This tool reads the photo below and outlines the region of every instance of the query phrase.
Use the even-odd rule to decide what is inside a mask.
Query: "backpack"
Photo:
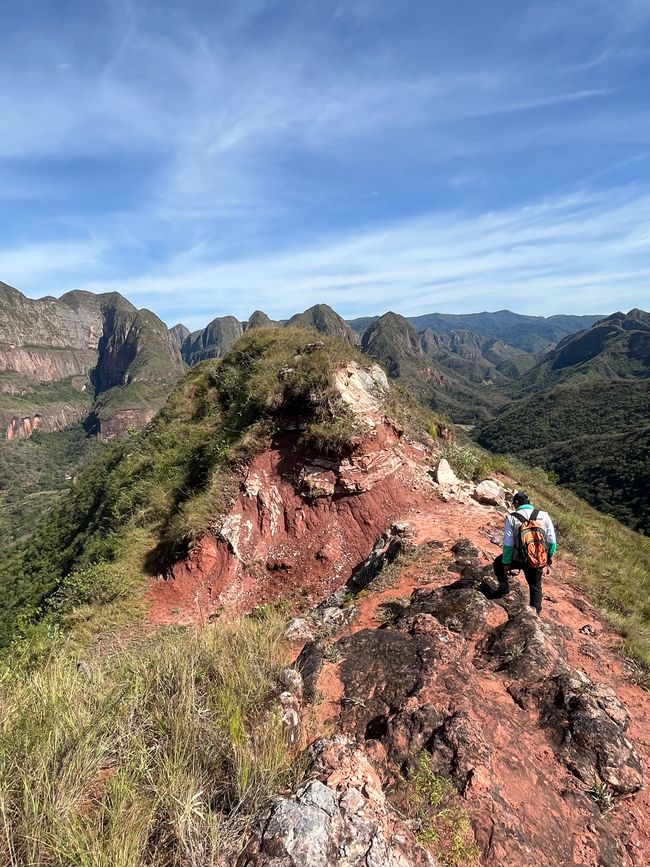
[[[528,518],[516,512],[511,515],[519,521],[518,548],[523,563],[534,569],[543,568],[548,564],[548,557],[546,543],[546,533],[542,523],[538,520],[539,510],[534,509]]]

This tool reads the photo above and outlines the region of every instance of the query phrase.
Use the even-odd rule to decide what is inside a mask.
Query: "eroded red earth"
[[[650,800],[646,782],[636,791],[618,793],[613,811],[603,816],[563,752],[562,728],[544,691],[559,671],[582,671],[593,685],[609,689],[627,713],[623,738],[630,741],[646,776],[650,760],[650,695],[631,681],[629,664],[616,652],[621,639],[606,625],[581,590],[576,566],[559,550],[551,575],[545,579],[543,616],[536,623],[513,582],[509,604],[477,596],[477,626],[461,630],[425,613],[402,627],[386,623],[385,611],[392,602],[409,609],[414,591],[434,591],[456,582],[450,548],[461,538],[476,546],[479,564],[487,566],[499,551],[504,511],[474,503],[464,491],[443,494],[430,480],[432,455],[408,440],[391,424],[382,419],[350,463],[316,466],[300,453],[290,435],[253,461],[242,481],[240,494],[225,522],[208,534],[164,577],[151,582],[149,619],[152,624],[199,623],[284,598],[292,600],[295,613],[306,612],[347,580],[391,523],[408,523],[417,551],[412,560],[357,598],[357,618],[324,641],[338,645],[336,662],[323,660],[315,685],[319,699],[309,711],[311,729],[355,733],[388,782],[401,751],[426,746],[442,772],[458,780],[485,865],[604,867],[650,864]],[[403,696],[380,666],[381,648],[392,642],[405,661],[411,652],[422,671]],[[490,636],[512,621],[523,630],[522,658],[495,668],[490,658]],[[634,760],[620,770],[623,780],[634,779]],[[397,695],[395,707],[380,694],[383,688]],[[537,646],[538,656],[528,669],[526,654]]]

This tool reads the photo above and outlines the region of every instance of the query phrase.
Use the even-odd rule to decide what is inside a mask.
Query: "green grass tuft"
[[[408,815],[418,821],[420,829],[417,835],[418,842],[431,849],[441,867],[458,867],[476,865],[480,854],[472,833],[468,815],[462,804],[459,793],[451,781],[433,772],[430,766],[430,755],[424,750],[413,757],[408,776],[404,783]]]

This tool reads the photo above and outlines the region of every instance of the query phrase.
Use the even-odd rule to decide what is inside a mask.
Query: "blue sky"
[[[97,291],[116,290],[173,324],[180,319],[193,328],[227,312],[245,319],[255,307],[281,318],[323,300],[348,317],[395,309],[405,314],[510,309],[526,313],[599,312],[650,306],[650,0],[399,0],[109,0],[11,0],[0,7],[3,48],[0,59],[0,278],[34,297],[81,288]]]

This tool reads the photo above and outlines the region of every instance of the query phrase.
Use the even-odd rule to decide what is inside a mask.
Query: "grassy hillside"
[[[300,773],[300,765],[290,753],[274,702],[286,653],[281,636],[285,623],[275,614],[196,632],[180,630],[163,632],[108,654],[99,649],[87,650],[81,666],[62,641],[52,643],[45,666],[25,671],[17,653],[11,666],[0,669],[0,863],[9,867],[71,867],[140,867],[145,864],[165,867],[214,864],[245,837],[257,812]]]

